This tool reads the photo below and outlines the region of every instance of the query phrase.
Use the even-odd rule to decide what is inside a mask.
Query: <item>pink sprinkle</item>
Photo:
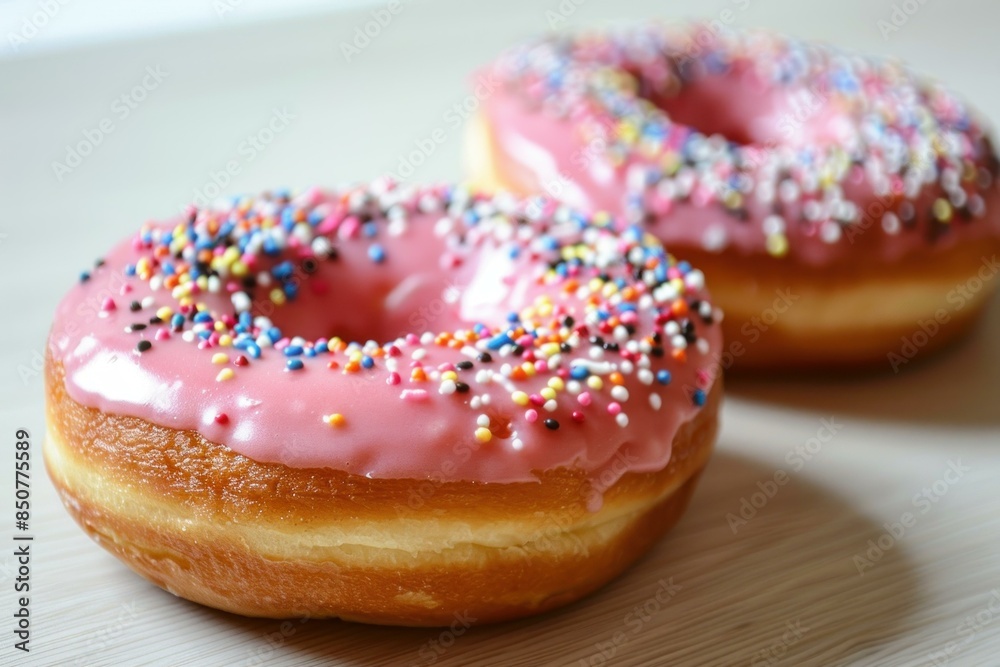
[[[592,398],[589,392],[583,392],[578,395],[577,399],[580,404],[584,406],[589,406],[592,402]]]
[[[416,334],[410,333],[406,335],[406,343],[410,345],[415,345],[419,343],[419,338]]]
[[[116,305],[113,299],[107,296],[102,303],[101,308],[102,311],[108,312],[116,310]]]
[[[585,421],[585,416],[583,412],[579,411],[573,411],[571,415],[574,421],[581,422]]]
[[[350,216],[345,218],[340,225],[338,232],[338,236],[342,239],[348,239],[356,235],[360,227],[360,222],[358,218],[354,216]]]
[[[420,389],[409,389],[401,391],[400,398],[405,401],[416,402],[427,400],[428,394],[426,390]]]
[[[438,365],[438,369],[440,372],[455,371],[455,366],[448,362]]]
[[[536,422],[538,418],[538,414],[536,410],[532,409],[528,409],[525,413],[525,419],[530,423]]]
[[[133,289],[131,285],[129,284],[124,284],[120,289],[120,294],[123,295],[130,293]]]
[[[401,383],[401,375],[397,372],[391,372],[387,380],[387,384],[391,386],[393,385],[397,385]]]
[[[548,366],[546,360],[540,360],[535,362],[536,373],[546,373],[548,370]]]
[[[627,311],[620,316],[620,321],[624,324],[630,324],[635,323],[639,320],[636,311]]]
[[[391,357],[398,357],[402,354],[398,347],[393,345],[388,348],[388,355]]]
[[[228,415],[225,413],[219,413],[214,417],[214,421],[218,424],[222,425],[226,425],[229,421]]]
[[[535,405],[539,406],[544,405],[545,399],[541,395],[537,394],[531,394],[529,397],[530,402]]]
[[[617,416],[620,412],[621,414],[622,409],[620,404],[616,402],[611,402],[607,408],[608,413],[613,416]]]
[[[171,334],[167,328],[161,327],[156,332],[154,336],[155,340],[161,341],[171,339]]]

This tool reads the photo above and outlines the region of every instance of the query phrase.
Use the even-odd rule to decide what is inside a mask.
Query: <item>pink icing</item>
[[[654,26],[621,34],[555,38],[513,49],[490,67],[490,74],[503,83],[483,107],[499,172],[520,189],[541,189],[582,209],[611,211],[642,220],[671,249],[690,247],[749,255],[768,253],[815,266],[862,261],[895,261],[919,250],[945,250],[962,241],[1000,237],[996,157],[987,136],[962,103],[935,84],[925,83],[894,63],[866,60],[830,49],[757,33],[727,35],[690,46],[698,28],[676,31]]]
[[[222,344],[219,335],[191,340],[191,322],[180,332],[166,322],[127,332],[134,323],[147,323],[162,306],[179,306],[170,289],[122,270],[154,255],[149,237],[183,221],[154,225],[114,247],[86,281],[73,287],[58,307],[49,341],[50,355],[64,366],[67,392],[79,403],[111,413],[135,416],[173,429],[190,429],[253,459],[299,467],[329,467],[375,478],[428,478],[506,482],[535,480],[537,471],[576,466],[590,473],[660,470],[668,462],[676,429],[698,411],[691,392],[711,390],[710,362],[720,342],[718,326],[695,318],[698,342],[687,346],[685,363],[672,358],[669,339],[663,356],[597,351],[585,341],[555,357],[538,354],[534,377],[517,380],[501,375],[505,364],[516,363],[509,348],[488,351],[489,335],[458,350],[420,342],[421,333],[467,331],[479,323],[502,332],[509,312],[523,310],[549,294],[560,317],[574,315],[577,328],[587,321],[583,300],[565,290],[564,278],[543,286],[537,282],[552,254],[538,238],[516,241],[530,229],[512,224],[497,202],[440,188],[408,193],[391,187],[343,192],[307,191],[290,202],[288,209],[327,218],[315,229],[337,249],[337,260],[318,260],[300,282],[298,299],[275,308],[266,290],[255,294],[253,313],[271,315],[286,336],[256,358]],[[373,356],[373,368],[347,372],[348,354],[325,352],[304,360],[303,370],[286,370],[286,357],[279,349],[296,342],[311,344],[336,333],[355,341],[377,340],[384,356]],[[580,360],[602,365],[603,389],[563,387],[553,411],[546,410],[545,385],[553,376],[569,383],[568,370]],[[563,240],[580,237],[579,227],[554,222],[567,212],[548,202],[532,203],[539,219],[529,228]],[[622,322],[637,329],[632,341],[673,326],[651,306],[623,314]],[[669,272],[682,294],[657,306],[704,299],[700,273],[671,265]],[[310,244],[289,233],[279,257],[243,257],[265,273],[283,259],[310,257]],[[241,289],[231,277],[217,293],[202,291],[196,299],[218,317],[234,315],[230,293]],[[592,227],[584,234],[619,263],[626,244],[606,230]],[[368,225],[377,235],[368,238],[351,202],[360,197],[377,200],[380,212]],[[242,210],[280,218],[282,203],[262,198],[241,201]],[[227,207],[195,214],[200,224],[246,215]],[[449,369],[470,387],[468,393],[440,393]],[[493,438],[483,443],[474,437],[484,415],[492,419]],[[628,399],[609,382],[612,368],[623,372]],[[659,370],[668,370],[673,378],[666,386],[651,378]],[[622,426],[608,410],[614,404],[629,418]],[[485,218],[473,227],[463,222],[473,209]],[[530,396],[527,407],[514,404],[514,389]],[[423,367],[427,382],[410,380],[415,365]],[[380,264],[370,254],[376,241],[385,254]],[[324,416],[342,414],[343,425],[331,425]],[[649,238],[630,247],[658,248]],[[542,425],[550,417],[560,422],[556,431]],[[489,364],[476,359],[485,350],[494,357]],[[532,336],[524,335],[515,341],[531,348]],[[150,341],[152,348],[139,352],[138,341]],[[222,370],[233,373],[232,380],[217,379]],[[520,244],[521,253],[512,258],[510,247]],[[219,352],[227,356],[224,363],[212,363]],[[494,426],[509,419],[509,432]],[[456,366],[472,360],[471,370]]]

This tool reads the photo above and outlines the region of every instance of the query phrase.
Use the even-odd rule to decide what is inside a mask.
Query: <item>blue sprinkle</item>
[[[246,344],[246,351],[250,354],[252,358],[259,359],[261,356],[261,349],[256,342],[251,341]]]
[[[512,323],[515,323],[519,321],[519,315],[515,312],[510,312],[507,316],[507,320]]]
[[[570,375],[573,379],[580,380],[584,380],[590,375],[590,371],[585,366],[577,365],[572,367],[570,371]]]
[[[380,244],[374,244],[369,247],[368,252],[370,259],[376,263],[381,263],[385,261],[386,255],[385,251]]]
[[[178,328],[182,327],[185,321],[184,314],[177,313],[172,316],[171,320],[171,324],[173,328]]]
[[[668,385],[671,381],[672,377],[670,372],[665,370],[661,370],[656,373],[656,378],[659,383],[663,385]]]
[[[693,404],[699,407],[705,404],[706,397],[705,392],[701,389],[697,389],[693,393],[692,398]]]
[[[313,348],[309,347],[304,349],[304,355],[307,357],[313,358],[317,355],[317,351]]]
[[[491,350],[498,350],[505,345],[512,344],[514,341],[505,333],[492,337],[487,343],[487,348]]]
[[[201,311],[195,315],[193,321],[197,323],[202,323],[210,321],[213,319],[211,314],[209,312]]]
[[[124,269],[125,276],[134,276],[136,273],[136,269],[135,265],[131,264],[127,264]]]
[[[89,273],[85,271],[81,272],[79,278],[81,283],[82,282],[87,282],[90,278],[91,277]]]
[[[686,261],[680,261],[677,265],[678,270],[683,274],[689,273],[693,269],[690,263]]]
[[[297,298],[299,291],[298,285],[293,282],[289,282],[283,285],[283,290],[286,296],[287,300],[293,301]]]
[[[296,358],[289,358],[286,363],[286,369],[293,371],[300,370],[304,367],[303,360]]]
[[[327,341],[321,339],[315,343],[314,349],[318,353],[324,353],[329,350]]]
[[[372,221],[368,221],[362,225],[362,234],[368,238],[372,238],[376,236],[378,231],[378,227],[376,222]]]
[[[371,357],[367,356],[363,356],[361,362],[362,367],[369,369],[374,366],[374,361]]]
[[[266,334],[272,343],[279,341],[282,337],[280,329],[276,327],[271,327],[266,333]]]
[[[283,351],[286,357],[291,357],[298,356],[303,354],[304,350],[302,346],[298,345],[287,345]]]

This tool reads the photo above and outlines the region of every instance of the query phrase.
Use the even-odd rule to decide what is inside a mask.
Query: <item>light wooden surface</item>
[[[437,631],[375,628],[332,622],[282,623],[234,617],[178,600],[144,582],[86,539],[63,510],[41,468],[42,384],[31,368],[41,351],[53,305],[81,269],[146,218],[171,215],[234,159],[241,170],[225,192],[365,179],[398,165],[399,156],[440,126],[447,137],[413,178],[456,177],[461,139],[444,114],[467,96],[466,75],[513,39],[543,31],[560,2],[459,3],[412,2],[349,64],[338,46],[369,18],[360,11],[246,27],[220,22],[214,31],[0,62],[0,260],[5,288],[0,405],[4,457],[0,504],[12,524],[13,431],[28,427],[34,441],[30,655],[12,650],[15,562],[5,513],[0,559],[0,665],[413,665],[566,665],[932,665],[1000,665],[1000,408],[1000,310],[995,301],[984,323],[961,348],[900,374],[831,382],[731,382],[719,447],[683,523],[638,566],[598,594],[556,614],[450,636]],[[953,85],[995,120],[1000,118],[1000,51],[996,35],[1000,9],[996,3],[927,1],[885,40],[876,22],[891,19],[891,2],[758,0],[663,3],[589,0],[571,14],[564,26],[651,15],[716,17],[730,7],[735,25],[764,25],[873,52],[896,54]],[[115,130],[61,182],[50,165],[106,117]],[[728,518],[780,469],[789,479],[734,535]],[[125,118],[111,105],[158,65],[167,76]],[[252,160],[240,144],[267,124],[277,108],[296,117]],[[824,418],[837,429],[807,462],[794,451],[820,436]],[[916,521],[896,540],[882,534],[908,511]],[[879,537],[887,549],[859,574],[859,560]],[[936,503],[919,497],[926,487]]]

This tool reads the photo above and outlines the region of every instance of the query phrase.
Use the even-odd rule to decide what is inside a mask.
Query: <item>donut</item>
[[[751,372],[897,367],[915,357],[914,338],[923,354],[947,344],[969,329],[995,289],[1000,231],[996,154],[986,130],[969,107],[938,84],[924,80],[894,61],[868,58],[768,33],[695,25],[680,27],[648,24],[613,32],[553,36],[515,47],[485,68],[496,89],[468,128],[467,159],[473,182],[482,187],[524,193],[544,191],[582,210],[605,210],[648,228],[673,253],[704,270],[716,302],[726,314],[721,365]]]
[[[384,179],[353,187],[269,193],[191,209],[178,219],[147,223],[80,276],[56,310],[46,357],[47,469],[69,513],[92,538],[145,578],[175,595],[229,612],[258,617],[332,617],[381,624],[432,626],[472,619],[479,624],[538,613],[577,599],[620,574],[680,518],[714,446],[722,381],[712,359],[721,342],[720,313],[705,290],[703,273],[669,255],[649,233],[604,215],[585,216],[547,198],[481,194],[458,186],[404,187]]]

